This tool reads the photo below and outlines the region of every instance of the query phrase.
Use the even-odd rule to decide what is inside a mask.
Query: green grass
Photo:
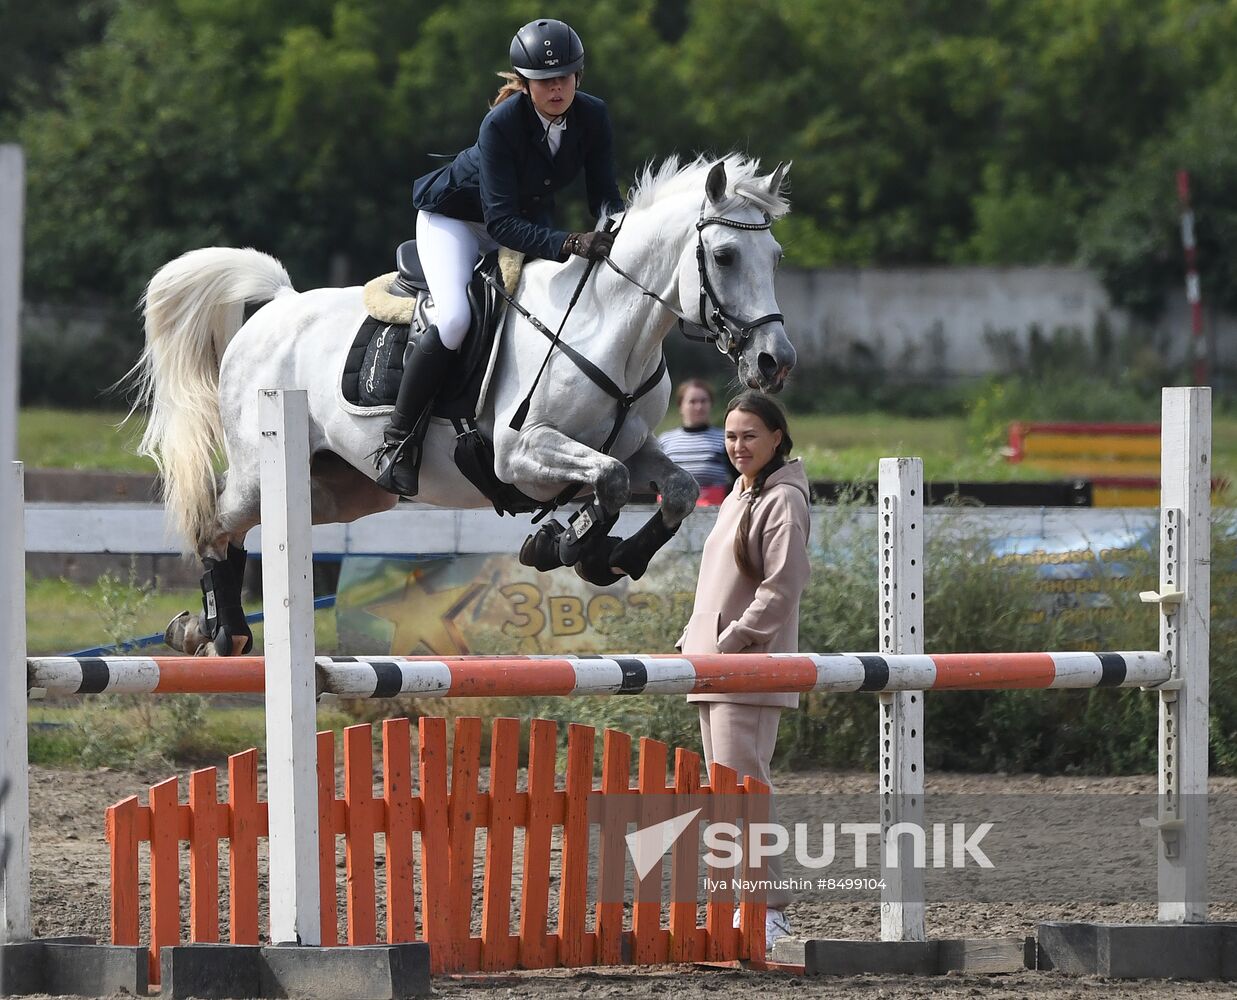
[[[883,457],[922,457],[926,476],[928,480],[988,481],[1018,481],[1051,479],[1054,475],[1019,464],[1007,463],[996,450],[984,450],[972,444],[970,428],[965,417],[912,418],[875,413],[861,414],[810,414],[789,414],[790,427],[796,444],[796,454],[803,457],[810,477],[843,481],[876,479],[878,460]],[[1213,421],[1213,454],[1216,473],[1237,482],[1237,416],[1214,416]],[[677,414],[670,412],[658,431],[678,426]]]
[[[879,458],[897,456],[921,457],[924,461],[925,477],[929,479],[988,480],[1037,479],[1042,475],[1008,463],[993,453],[985,454],[969,447],[966,421],[962,418],[912,418],[872,414],[810,414],[791,416],[790,422],[797,453],[803,457],[810,477],[840,481],[875,479]]]
[[[86,411],[43,408],[24,408],[20,413],[18,433],[18,456],[29,468],[65,468],[87,470],[154,473],[153,463],[135,453],[145,422],[140,416],[120,427],[125,413],[117,411]]]
[[[150,591],[106,576],[90,587],[53,579],[27,579],[27,647],[31,655],[55,655],[132,639],[161,632],[173,616],[184,610],[200,611],[202,595],[196,590]],[[338,646],[334,608],[326,608],[315,612],[315,648],[325,654],[336,651]],[[262,651],[262,625],[254,624],[255,652]],[[168,649],[160,643],[144,650],[151,655],[167,655]],[[261,601],[252,601],[245,609],[250,613],[261,611]]]
[[[264,744],[264,716],[260,698],[206,698],[191,695],[158,697],[117,695],[55,701],[30,706],[30,753],[32,762],[49,765],[146,767],[220,762],[229,754]],[[200,593],[195,590],[154,591],[107,574],[88,587],[61,580],[27,578],[27,645],[30,655],[56,655],[162,632],[168,620],[183,609],[200,609]],[[339,650],[333,607],[315,612],[315,649],[326,654]],[[353,721],[337,709],[322,706],[318,714],[318,727],[338,730]],[[254,623],[255,653],[263,652],[263,629]],[[161,643],[141,649],[147,655],[168,654],[167,648]],[[247,611],[261,611],[260,602],[253,602]],[[230,703],[239,700],[253,703],[239,706]]]
[[[791,414],[790,421],[798,454],[804,458],[810,477],[840,480],[875,479],[878,459],[889,456],[923,457],[928,480],[1008,481],[1052,478],[1050,474],[1007,463],[996,452],[976,446],[965,417],[912,418],[882,414],[811,414]],[[123,413],[26,408],[21,413],[19,431],[19,457],[33,468],[53,467],[153,473],[153,464],[134,453],[145,422],[139,417],[119,428]],[[1216,473],[1237,481],[1237,416],[1215,416],[1212,433]],[[678,416],[672,408],[658,430],[677,426]]]
[[[228,755],[265,746],[265,712],[260,697],[144,696],[103,695],[85,699],[31,704],[29,718],[29,742],[31,762],[49,766],[98,766],[143,768],[222,763]],[[355,721],[333,705],[318,708],[316,726],[319,731],[330,729],[338,733]]]

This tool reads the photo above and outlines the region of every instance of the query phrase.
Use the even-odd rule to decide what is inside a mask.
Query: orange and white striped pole
[[[1156,687],[1170,678],[1172,662],[1159,651],[1049,652],[913,654],[861,653],[718,654],[512,655],[447,657],[397,656],[316,657],[313,662],[318,691],[348,698],[377,699],[407,695],[459,698],[475,697],[580,696],[778,692],[880,693],[933,690],[1083,689],[1101,687]],[[270,665],[263,657],[32,657],[27,659],[27,686],[58,694],[145,693],[149,694],[263,692]]]

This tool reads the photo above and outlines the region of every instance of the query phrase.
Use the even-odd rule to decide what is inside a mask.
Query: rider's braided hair
[[[747,496],[747,503],[733,539],[733,552],[736,564],[741,573],[750,579],[758,579],[759,574],[750,559],[747,545],[754,505],[761,495],[768,477],[785,465],[786,459],[793,447],[786,417],[780,406],[773,399],[759,392],[745,392],[731,401],[727,408],[727,415],[736,410],[754,415],[771,431],[781,431],[781,439],[773,456],[759,472]]]

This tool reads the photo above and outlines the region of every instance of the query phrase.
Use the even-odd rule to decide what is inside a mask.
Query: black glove
[[[563,248],[567,253],[572,254],[592,260],[596,260],[608,256],[614,242],[614,234],[610,232],[599,231],[570,234],[564,243]]]

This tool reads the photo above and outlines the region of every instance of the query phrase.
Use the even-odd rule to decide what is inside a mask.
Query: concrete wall
[[[955,380],[1003,372],[1011,369],[1010,345],[1024,348],[1035,325],[1047,336],[1059,329],[1079,331],[1089,346],[1102,318],[1117,339],[1116,364],[1127,363],[1134,352],[1149,351],[1175,365],[1183,360],[1189,347],[1190,318],[1183,291],[1170,296],[1163,316],[1153,324],[1138,323],[1112,305],[1097,276],[1086,269],[1067,267],[929,267],[889,269],[782,269],[776,278],[779,302],[803,365],[826,363],[846,369],[862,368],[916,380]],[[50,340],[86,347],[102,340],[117,316],[90,309],[26,304],[23,319],[23,338],[29,346]],[[1220,367],[1237,368],[1237,318],[1208,311],[1207,324],[1212,356]],[[111,379],[135,360],[140,337],[140,316],[131,316],[134,353]]]
[[[1149,349],[1174,364],[1182,360],[1189,345],[1189,313],[1183,293],[1170,298],[1163,317],[1154,324],[1139,323],[1113,305],[1096,275],[1086,269],[1065,267],[994,268],[942,268],[781,270],[778,276],[778,298],[803,364],[829,363],[844,368],[875,368],[913,379],[954,379],[980,376],[1009,370],[1011,345],[1025,349],[1034,325],[1048,336],[1058,329],[1077,330],[1089,346],[1102,319],[1116,337],[1118,355]],[[1207,325],[1217,362],[1231,367],[1237,360],[1237,320],[1210,313]]]

